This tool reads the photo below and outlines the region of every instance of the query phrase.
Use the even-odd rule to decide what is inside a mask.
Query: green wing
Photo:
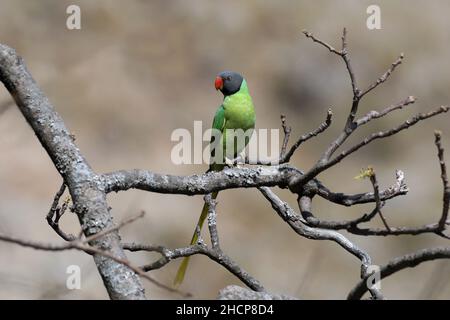
[[[213,120],[212,128],[215,129],[220,130],[222,133],[225,126],[225,110],[222,104],[217,110]]]
[[[225,127],[226,122],[225,115],[225,110],[223,105],[221,105],[217,110],[213,120],[212,129],[214,129],[218,130],[223,133],[223,131]],[[215,137],[212,133],[211,136],[210,144],[212,148],[211,155],[212,159],[215,155],[215,148],[212,146],[217,146],[217,144],[221,141],[215,141]],[[212,170],[217,171],[222,169],[224,165],[218,164],[211,164],[210,166],[210,170]]]

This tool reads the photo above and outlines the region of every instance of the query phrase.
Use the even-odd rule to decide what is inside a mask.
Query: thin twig
[[[377,111],[371,111],[364,116],[355,121],[358,127],[363,125],[374,119],[377,119],[382,117],[388,114],[393,111],[401,109],[406,106],[412,104],[416,101],[416,97],[410,96],[405,99],[397,103],[390,106],[379,112]]]
[[[237,277],[251,289],[257,291],[266,291],[258,280],[253,277],[235,262],[227,255],[220,250],[216,250],[207,247],[204,243],[192,245],[187,247],[172,249],[167,248],[162,246],[146,245],[131,243],[124,243],[121,248],[134,252],[140,251],[157,252],[161,253],[162,257],[155,262],[141,267],[142,271],[148,271],[158,269],[164,266],[173,260],[198,254],[204,255],[225,268]]]
[[[320,173],[338,163],[351,154],[368,144],[375,140],[385,138],[391,136],[412,126],[421,121],[445,112],[449,110],[449,106],[442,106],[427,113],[421,113],[416,115],[412,118],[391,129],[374,133],[355,145],[344,151],[343,151],[333,159],[326,161],[320,161],[300,178],[303,181],[308,181],[316,176]]]
[[[161,288],[181,295],[187,297],[191,295],[168,286],[156,280],[148,275],[141,269],[132,265],[128,260],[120,258],[107,251],[95,247],[88,244],[89,241],[92,241],[106,234],[106,233],[97,234],[91,237],[87,237],[86,239],[77,239],[61,244],[50,244],[27,240],[3,234],[0,233],[0,241],[16,244],[25,247],[33,248],[37,250],[54,251],[64,251],[73,249],[83,251],[92,255],[99,255],[113,260],[126,266],[134,272]],[[117,230],[117,228],[112,228],[107,230],[107,233],[113,232]],[[122,226],[130,222],[131,218],[125,221]]]
[[[358,227],[358,224],[371,221],[377,214],[380,216],[387,230],[391,230],[390,229],[385,219],[382,215],[381,210],[383,204],[381,200],[378,184],[375,174],[374,170],[370,167],[365,171],[364,175],[369,177],[372,184],[373,190],[373,198],[375,203],[375,207],[371,212],[367,214],[367,213],[356,219],[351,220],[331,221],[323,221],[314,216],[312,212],[306,210],[300,211],[303,217],[310,227],[316,227],[333,230],[351,230]],[[400,182],[400,186],[401,184],[404,182]],[[401,179],[403,180],[403,175]]]
[[[151,282],[157,286],[161,288],[170,292],[176,293],[184,297],[191,297],[192,295],[191,293],[182,291],[180,290],[164,284],[146,274],[141,268],[133,266],[128,260],[119,258],[112,254],[107,251],[102,250],[97,248],[83,243],[79,245],[75,245],[74,248],[93,254],[97,254],[111,259],[126,266],[132,270],[132,271]]]
[[[258,188],[266,199],[271,203],[272,207],[285,222],[298,234],[309,239],[322,240],[330,240],[335,242],[351,254],[357,257],[361,262],[361,277],[366,276],[368,267],[371,265],[371,259],[369,255],[341,234],[336,231],[310,227],[304,224],[299,216],[287,203],[283,201],[268,187],[261,187]],[[304,196],[299,199],[299,206],[301,211],[310,211],[311,200],[308,196]],[[377,290],[373,290],[373,297],[380,300],[383,296]]]
[[[355,220],[343,221],[322,221],[308,213],[305,217],[306,221],[312,226],[335,230],[345,229],[351,233],[364,236],[388,236],[411,235],[415,235],[427,233],[433,233],[446,239],[450,239],[450,237],[444,233],[448,220],[449,193],[448,180],[446,170],[446,165],[444,159],[444,150],[441,143],[441,132],[435,131],[435,142],[438,152],[438,158],[441,170],[441,177],[443,185],[443,206],[441,218],[438,223],[427,224],[417,227],[389,227],[384,218],[380,213],[380,216],[386,228],[385,229],[375,228],[361,228],[358,224],[369,221],[377,212],[381,213],[378,204],[371,214],[363,216]],[[394,189],[402,188],[404,185],[404,173],[398,170],[397,173],[397,182]],[[381,197],[374,184],[374,197],[376,203],[381,203]],[[324,195],[329,198],[328,194]],[[373,175],[371,178],[372,183]],[[323,190],[323,188],[318,190]],[[310,190],[315,191],[315,189]]]
[[[265,161],[258,160],[254,161],[250,161],[249,157],[247,156],[244,161],[245,164],[264,165],[283,164],[289,162],[292,156],[299,147],[305,142],[321,133],[327,129],[331,125],[332,117],[332,111],[330,107],[327,112],[326,120],[322,123],[314,130],[300,136],[298,140],[294,143],[290,149],[286,152],[288,144],[292,131],[291,127],[287,125],[286,116],[281,114],[281,120],[283,132],[284,134],[282,146],[280,151],[279,158],[277,159]],[[237,157],[234,162],[236,164],[239,162]]]
[[[284,158],[286,153],[287,147],[291,133],[291,127],[286,124],[286,116],[282,114],[280,118],[281,118],[282,127],[284,134],[283,142],[282,147],[280,153],[280,159]]]
[[[443,185],[443,204],[442,215],[439,221],[439,228],[441,231],[445,230],[447,222],[448,216],[450,197],[450,191],[447,174],[446,166],[444,158],[444,150],[441,143],[441,132],[437,131],[435,133],[435,144],[437,148],[438,152],[438,158],[440,166],[442,183]]]
[[[422,113],[418,114],[412,118],[395,127],[385,131],[381,131],[373,134],[354,146],[347,150],[342,152],[332,160],[330,162],[327,166],[328,167],[340,161],[346,157],[374,140],[388,137],[393,135],[414,125],[418,122],[448,111],[450,107],[446,106],[442,106],[427,113]]]
[[[64,193],[66,188],[65,182],[63,182],[60,188],[56,194],[54,198],[50,209],[46,217],[46,219],[51,228],[62,238],[67,241],[75,240],[76,237],[70,234],[68,234],[61,230],[59,225],[59,221],[66,211],[68,204],[67,200],[59,207],[58,205],[61,197]]]
[[[320,44],[326,48],[331,52],[336,54],[340,56],[342,56],[342,52],[337,50],[333,47],[327,43],[315,37],[312,33],[305,30],[301,31],[303,32],[305,36],[311,39],[315,42]]]
[[[326,119],[324,122],[319,125],[319,127],[312,131],[301,136],[292,146],[287,153],[283,152],[279,162],[284,163],[289,162],[290,159],[294,153],[298,148],[301,144],[314,137],[326,130],[331,124],[332,120],[332,110],[328,108]],[[284,146],[284,141],[283,143],[283,148]]]
[[[328,148],[319,159],[318,163],[323,163],[329,160],[331,156],[346,140],[354,130],[356,128],[356,124],[353,122],[357,112],[359,104],[360,98],[360,92],[357,86],[356,79],[350,60],[348,53],[347,42],[347,31],[344,27],[342,38],[342,50],[338,51],[331,46],[325,42],[313,36],[310,32],[304,31],[305,36],[322,45],[332,52],[336,54],[342,58],[346,66],[351,82],[353,96],[351,108],[344,128],[342,133],[332,142]]]
[[[382,204],[381,201],[379,193],[379,188],[378,183],[375,172],[374,173],[373,169],[369,177],[369,178],[372,184],[374,191],[375,202],[376,204],[375,209],[378,214],[380,217],[386,229],[386,230],[390,231],[390,228],[386,220],[381,211]]]
[[[414,253],[395,258],[380,268],[379,275],[381,280],[403,269],[410,267],[410,268],[415,267],[423,262],[429,261],[437,259],[450,259],[450,248],[446,247],[439,247],[437,248],[433,248],[425,249],[418,251]],[[347,298],[352,300],[355,299],[360,299],[368,289],[367,288],[367,282],[369,275],[360,280],[356,286],[349,293]]]
[[[374,192],[359,193],[357,194],[347,194],[339,192],[333,192],[330,190],[317,180],[315,178],[316,183],[316,187],[311,190],[315,194],[316,194],[325,199],[336,204],[347,206],[351,206],[364,203],[375,202]],[[379,193],[381,201],[385,201],[393,198],[398,196],[407,194],[409,190],[404,180],[404,173],[400,170],[396,170],[396,179],[395,183],[388,188],[380,191]]]
[[[209,194],[204,197],[205,201],[208,205],[208,226],[210,234],[211,242],[213,250],[220,250],[219,237],[217,229],[216,205],[216,201],[212,198],[211,194]]]
[[[347,29],[345,28],[343,29],[342,42],[342,48],[341,55],[345,63],[348,73],[350,77],[353,94],[353,103],[349,118],[348,123],[351,123],[357,111],[358,103],[360,99],[359,94],[360,96],[360,92],[357,86],[356,79],[350,60],[348,53],[347,42]]]
[[[393,62],[388,70],[379,78],[372,84],[366,89],[361,92],[360,94],[360,98],[361,98],[368,93],[374,89],[379,85],[385,82],[393,72],[397,66],[399,66],[402,62],[404,58],[404,54],[402,53],[401,53],[397,60]]]

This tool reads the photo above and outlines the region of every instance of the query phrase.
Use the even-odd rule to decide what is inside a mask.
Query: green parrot
[[[224,167],[224,163],[229,159],[235,159],[245,148],[249,141],[255,125],[255,113],[253,103],[247,85],[246,81],[239,73],[228,71],[223,71],[215,78],[215,88],[223,93],[224,97],[223,102],[217,110],[214,117],[212,126],[213,132],[210,143],[212,160],[208,171],[221,171]],[[198,236],[197,230],[201,230],[208,213],[208,206],[205,202],[190,244],[197,244]],[[177,285],[181,284],[185,275],[189,261],[189,257],[185,257],[182,262],[175,277],[174,284]],[[211,194],[213,199],[217,199],[218,191]],[[220,139],[216,142],[217,136],[214,132],[220,132]],[[227,141],[234,140],[230,148]],[[245,133],[245,137],[239,137],[239,134]],[[216,150],[222,151],[216,156]]]

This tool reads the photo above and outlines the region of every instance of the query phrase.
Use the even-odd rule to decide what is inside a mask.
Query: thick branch
[[[230,285],[220,290],[217,299],[222,300],[298,300],[294,297],[281,294],[277,294],[266,292],[257,292],[244,288],[234,285]]]
[[[208,205],[208,226],[210,234],[211,242],[213,250],[220,250],[219,237],[217,227],[216,205],[216,200],[211,197],[211,194],[209,194],[205,196],[205,201]]]
[[[266,166],[247,168],[226,168],[222,171],[218,172],[211,172],[200,175],[182,176],[155,173],[150,171],[137,169],[133,170],[125,170],[108,173],[102,176],[105,182],[106,192],[112,192],[125,191],[131,189],[136,189],[159,193],[172,194],[195,195],[207,194],[216,191],[238,188],[251,188],[265,186],[270,186],[289,187],[295,189],[296,185],[295,180],[302,178],[303,172],[289,165],[286,164],[278,166]],[[318,180],[314,179],[307,186],[313,189],[315,193],[328,200],[335,203],[350,206],[356,204],[375,202],[373,192],[369,192],[356,194],[348,194],[332,192]],[[409,190],[403,182],[403,172],[400,179],[398,179],[396,184],[384,190],[380,191],[381,200],[387,200],[400,195],[406,194]]]
[[[181,176],[159,174],[144,170],[125,170],[104,174],[103,177],[106,192],[116,191],[124,191],[133,188],[158,193],[191,195],[211,193],[217,191],[234,188],[248,188],[260,186],[288,186],[292,177],[302,175],[301,171],[288,165],[282,165],[280,166],[264,166],[248,168],[226,168],[219,172],[209,172],[201,175]]]

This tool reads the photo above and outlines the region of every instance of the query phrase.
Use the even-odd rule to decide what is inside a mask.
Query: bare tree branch
[[[125,191],[129,189],[138,189],[157,193],[176,194],[194,195],[199,194],[206,194],[227,189],[236,188],[250,188],[260,186],[288,186],[293,176],[301,176],[302,172],[295,168],[289,165],[281,165],[279,166],[264,166],[248,168],[226,168],[219,172],[209,172],[201,175],[181,176],[158,174],[150,171],[137,169],[133,170],[123,170],[105,174],[102,176],[105,186],[105,191],[108,193],[114,191]]]
[[[367,222],[371,220],[377,213],[381,213],[381,202],[383,200],[378,189],[378,185],[374,173],[370,175],[374,190],[374,196],[376,205],[373,211],[358,218],[353,220],[329,221],[323,221],[314,216],[311,212],[306,212],[302,214],[306,222],[311,226],[334,230],[346,230],[351,233],[364,236],[415,235],[426,233],[434,233],[444,238],[450,238],[444,234],[447,224],[449,195],[448,190],[448,181],[446,173],[446,166],[444,160],[444,151],[441,144],[441,136],[439,132],[435,132],[435,143],[438,150],[438,156],[441,169],[441,176],[443,183],[444,196],[443,203],[443,209],[441,217],[438,223],[427,224],[419,227],[392,227],[388,226],[383,216],[380,215],[386,228],[385,229],[375,228],[364,228],[359,226],[360,223]],[[407,188],[404,184],[404,175],[402,171],[397,171],[397,183],[393,188],[398,190],[402,188]],[[309,189],[310,192],[319,194],[327,189],[323,188],[318,190],[313,189]],[[329,194],[325,194],[325,198],[330,198]]]
[[[342,152],[331,160],[326,160],[320,161],[300,178],[303,181],[307,181],[315,177],[320,173],[338,163],[351,154],[375,140],[385,138],[391,136],[411,127],[421,121],[445,112],[449,110],[449,106],[442,106],[427,113],[421,113],[395,127],[385,131],[374,133],[355,145],[346,150]]]
[[[394,71],[398,65],[399,66],[401,64],[404,58],[404,54],[402,53],[401,53],[397,60],[392,63],[390,68],[379,78],[372,84],[366,89],[361,92],[360,94],[360,98],[361,98],[381,84],[385,82]]]
[[[213,250],[220,250],[219,239],[217,228],[216,207],[216,200],[211,197],[211,194],[209,194],[205,196],[205,203],[207,203],[208,207],[208,226],[210,234],[211,242]]]
[[[275,163],[281,164],[288,163],[290,159],[295,152],[300,146],[300,145],[314,137],[323,132],[331,125],[332,117],[332,111],[330,108],[327,112],[326,120],[322,123],[314,130],[304,134],[294,143],[288,151],[286,151],[292,131],[291,127],[287,125],[286,116],[281,114],[281,123],[284,135],[282,145],[278,159],[268,160],[250,160],[248,156],[244,159],[244,164],[263,165],[271,165]],[[234,164],[238,164],[238,158],[234,160]]]
[[[178,258],[191,256],[198,254],[204,255],[221,265],[238,278],[250,288],[253,290],[263,292],[265,290],[258,280],[254,278],[249,274],[228,256],[224,253],[220,247],[216,221],[216,202],[211,196],[211,194],[207,194],[204,198],[206,203],[208,204],[208,226],[210,233],[212,248],[208,248],[206,244],[202,241],[198,241],[198,243],[184,248],[169,249],[160,245],[146,245],[131,243],[126,243],[122,244],[122,248],[134,252],[139,251],[158,252],[163,256],[156,261],[150,264],[142,266],[141,268],[144,272],[161,268],[173,260]]]
[[[312,184],[314,187],[309,191],[318,195],[323,198],[333,203],[348,206],[352,206],[357,204],[361,204],[375,201],[374,193],[370,192],[355,194],[336,193],[331,191],[317,180],[313,181],[317,181],[317,185]],[[391,199],[400,195],[405,195],[409,190],[407,186],[404,181],[404,173],[400,170],[396,170],[396,181],[393,185],[386,189],[379,192],[381,201],[385,201]]]
[[[315,37],[312,33],[307,31],[308,30],[304,30],[302,31],[305,36],[312,39],[315,42],[320,44],[326,48],[331,52],[340,56],[342,56],[342,51],[339,51],[334,48],[334,47],[323,41]]]
[[[311,38],[315,42],[319,43],[331,51],[339,56],[343,59],[350,77],[352,89],[353,97],[352,102],[351,109],[346,122],[343,132],[332,142],[327,150],[323,154],[318,162],[318,163],[322,163],[328,160],[331,156],[345,141],[348,138],[355,128],[355,124],[353,122],[357,112],[360,99],[360,92],[357,87],[356,80],[350,60],[348,53],[347,44],[347,31],[344,27],[342,38],[342,50],[338,51],[329,45],[325,42],[320,40],[313,36],[310,32],[304,31],[303,32],[307,38]]]
[[[161,246],[156,246],[131,243],[123,243],[122,245],[124,249],[133,252],[141,251],[158,252],[162,254],[162,257],[155,262],[141,267],[143,271],[148,271],[158,269],[163,267],[173,260],[198,254],[204,255],[222,266],[237,277],[251,289],[257,291],[265,291],[264,287],[246,271],[242,268],[227,255],[221,251],[221,253],[211,248],[209,248],[204,244],[197,244],[182,248],[171,249]]]
[[[22,58],[18,56],[14,50],[4,45],[0,45],[0,79],[10,93],[22,113],[35,133],[69,188],[74,205],[74,209],[77,214],[86,236],[94,234],[105,228],[112,226],[112,218],[109,212],[102,183],[98,176],[90,167],[75,144],[62,119],[53,107],[47,98],[37,85],[25,66]],[[95,255],[94,259],[109,296],[113,299],[145,299],[144,289],[135,273],[122,264],[104,256]],[[111,232],[100,242],[92,244],[109,251],[119,259],[127,259],[120,245],[120,240],[117,232]]]
[[[355,75],[350,60],[348,53],[347,42],[347,30],[348,29],[344,28],[342,38],[342,49],[340,54],[344,61],[348,72],[350,77],[353,94],[353,102],[351,111],[347,123],[351,123],[352,122],[357,111],[358,106],[360,91],[358,88]]]
[[[425,249],[418,251],[414,253],[395,258],[385,265],[380,268],[380,279],[383,279],[403,269],[407,268],[411,268],[415,267],[423,262],[439,259],[450,259],[450,248],[446,247],[441,247],[439,248],[433,248]],[[348,295],[347,299],[360,299],[364,294],[367,290],[367,284],[366,286],[367,278],[371,275],[368,275],[359,281],[357,285],[352,289]]]
[[[299,216],[288,204],[284,202],[267,187],[260,187],[259,189],[266,199],[271,203],[272,207],[287,224],[298,234],[309,239],[320,240],[330,240],[335,242],[351,254],[357,257],[361,262],[361,277],[366,276],[368,267],[371,265],[371,259],[369,255],[341,234],[336,231],[310,227],[304,224]],[[303,196],[299,201],[299,206],[301,211],[310,211],[311,201],[310,197]],[[375,289],[371,291],[374,298],[379,299],[383,298],[381,294],[378,290]]]
[[[286,124],[286,117],[285,115],[281,115],[280,117],[281,119],[282,127],[284,134],[284,136],[279,158],[281,159],[285,157],[285,155],[287,148],[288,143],[291,133],[291,127]]]
[[[67,241],[75,240],[75,236],[66,233],[60,229],[59,222],[61,218],[67,210],[68,203],[66,201],[60,206],[58,207],[59,201],[65,190],[67,185],[63,182],[59,190],[56,194],[50,209],[46,217],[46,219],[51,228],[62,238]]]
[[[257,292],[253,291],[234,285],[230,285],[220,290],[217,299],[220,300],[297,300],[297,298],[282,294],[274,294],[266,292]]]
[[[74,249],[82,251],[92,255],[99,255],[112,260],[130,269],[159,287],[172,292],[180,294],[186,297],[190,296],[190,294],[182,292],[176,289],[167,286],[152,278],[139,268],[134,266],[126,259],[119,258],[109,252],[90,245],[88,243],[104,237],[109,233],[116,231],[121,227],[134,221],[144,215],[140,214],[139,216],[133,217],[124,221],[117,226],[93,235],[84,239],[77,238],[62,244],[50,244],[27,240],[20,238],[3,234],[0,234],[0,241],[17,244],[18,245],[31,248],[38,250],[51,251],[62,251]]]
[[[375,172],[374,172],[372,168],[370,168],[371,170],[370,171],[369,178],[372,184],[374,190],[375,202],[376,203],[374,211],[379,215],[386,229],[386,230],[390,230],[390,228],[386,220],[381,211],[382,205],[379,193],[379,188],[378,183]]]
[[[286,149],[285,144],[287,145],[289,138],[290,132],[289,130],[289,135],[285,133],[285,138],[283,142],[282,156],[280,158],[280,164],[289,162],[291,157],[302,143],[316,136],[324,131],[331,125],[332,117],[332,109],[328,109],[326,120],[316,129],[308,133],[301,136],[292,146],[287,153],[283,151]],[[286,119],[282,120],[283,128],[285,128],[284,123]]]
[[[379,214],[387,230],[390,229],[381,213],[382,201],[380,195],[378,184],[375,174],[372,168],[371,167],[363,174],[369,176],[371,182],[374,190],[373,195],[375,206],[373,210],[370,213],[362,215],[362,216],[356,219],[351,220],[331,221],[322,221],[315,217],[311,211],[307,210],[300,211],[303,217],[309,226],[322,228],[334,230],[341,230],[343,229],[350,230],[357,227],[358,224],[362,223],[367,222],[373,219],[376,214]],[[403,175],[401,175],[401,179],[403,180]],[[398,184],[402,185],[403,181]],[[314,194],[310,195],[313,196]]]
[[[450,189],[447,176],[446,165],[444,159],[444,150],[441,144],[441,132],[437,131],[435,133],[435,144],[437,148],[438,152],[438,158],[440,166],[442,183],[443,183],[443,206],[441,218],[438,224],[440,230],[443,231],[446,227],[448,216],[450,197]]]
[[[380,139],[391,136],[403,130],[407,129],[422,120],[424,120],[437,115],[448,111],[450,107],[444,106],[440,107],[427,113],[422,113],[418,114],[412,118],[393,128],[385,131],[381,131],[373,134],[354,146],[347,150],[342,152],[329,163],[330,166],[340,161],[352,153],[356,151],[362,147],[377,139]]]
[[[382,117],[388,114],[393,111],[401,109],[404,107],[414,103],[416,101],[415,97],[411,96],[410,96],[405,99],[397,103],[386,108],[380,112],[376,111],[371,111],[364,116],[360,118],[356,121],[356,126],[358,127],[363,125],[374,119],[377,119]]]

